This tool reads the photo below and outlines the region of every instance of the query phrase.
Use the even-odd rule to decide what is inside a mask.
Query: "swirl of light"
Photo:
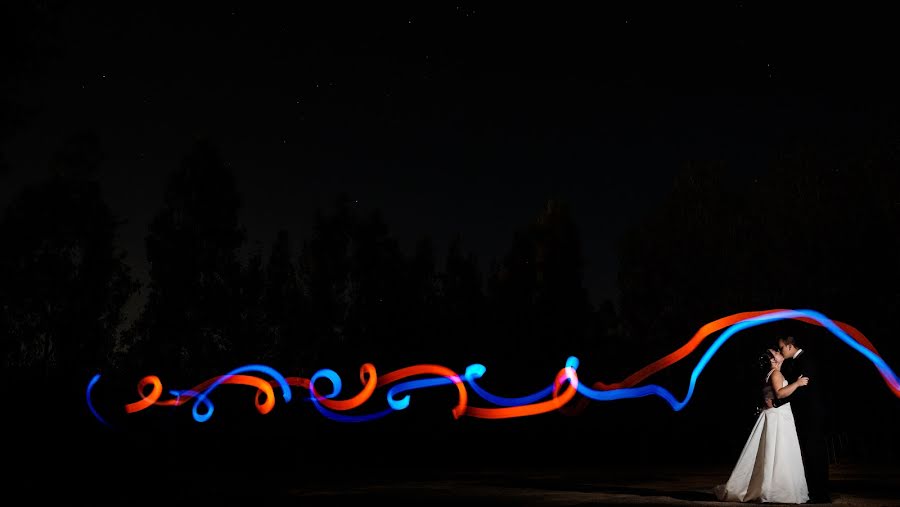
[[[163,390],[161,380],[155,375],[144,376],[139,382],[137,389],[141,400],[128,404],[124,407],[127,413],[133,413],[147,408],[158,402]],[[151,385],[152,389],[150,394],[144,394],[146,385]]]
[[[675,351],[640,369],[620,382],[608,384],[598,381],[591,386],[599,390],[612,390],[636,385],[652,375],[678,362],[696,349],[707,337],[716,332],[747,319],[788,311],[784,309],[773,309],[760,311],[742,312],[724,317],[708,323],[702,326],[687,343]],[[830,321],[836,326],[872,352],[877,355],[878,353],[874,346],[865,335],[849,324],[838,321]],[[570,410],[569,414],[574,415],[582,411],[594,397],[588,396],[579,400]],[[824,327],[823,323],[805,314],[798,314],[788,318]],[[890,387],[890,376],[882,372],[882,376]],[[658,394],[665,396],[665,392],[658,390]],[[585,389],[585,394],[590,392]]]
[[[255,401],[257,409],[264,414],[268,413],[274,406],[274,394],[271,383],[256,377],[238,374],[246,372],[260,372],[268,375],[277,381],[282,391],[283,398],[286,403],[291,401],[291,389],[285,378],[276,370],[268,366],[252,364],[236,368],[225,375],[219,377],[197,396],[192,411],[194,419],[198,422],[204,422],[211,417],[214,409],[212,404],[208,397],[215,388],[224,383],[252,385],[258,389]],[[262,392],[267,396],[265,404],[260,404],[259,397]],[[197,410],[202,403],[208,411],[202,414]]]
[[[785,311],[771,312],[746,318],[730,326],[718,337],[704,354],[691,373],[688,390],[684,400],[679,401],[666,389],[656,385],[651,385],[640,388],[626,388],[607,391],[597,391],[583,386],[578,392],[592,399],[599,400],[619,399],[619,396],[626,397],[644,396],[654,394],[661,397],[671,405],[674,410],[679,411],[690,401],[700,374],[715,354],[728,339],[741,330],[778,320],[803,318],[814,320],[875,364],[884,379],[895,394],[900,398],[900,386],[894,373],[882,358],[850,337],[841,327],[820,313],[812,310],[783,310]]]
[[[687,343],[675,351],[640,369],[622,381],[609,384],[605,384],[599,381],[594,383],[593,387],[606,390],[633,386],[665,368],[678,362],[696,349],[707,337],[716,332],[745,320],[793,310],[783,309],[773,309],[760,311],[742,312],[724,317],[708,323],[702,326]],[[852,335],[854,339],[876,354],[878,353],[874,346],[864,335],[852,326],[838,321],[832,321],[836,326],[846,333]],[[823,327],[823,323],[803,313],[799,313],[787,318],[791,318]]]
[[[204,422],[210,418],[214,409],[212,402],[208,399],[208,393],[217,386],[223,384],[236,384],[252,386],[257,388],[257,390],[254,402],[257,409],[261,414],[267,414],[274,408],[275,402],[274,392],[271,384],[265,380],[249,375],[229,374],[221,377],[214,383],[207,390],[196,395],[195,403],[192,409],[193,418],[198,422]],[[199,408],[201,405],[205,407],[206,411],[201,414]],[[260,403],[260,396],[265,395],[265,401]],[[180,393],[181,397],[187,393]]]
[[[805,309],[806,310],[785,310],[749,318],[732,326],[716,340],[703,356],[691,374],[691,382],[685,404],[693,392],[697,377],[715,353],[730,336],[743,329],[774,321],[788,319],[795,319],[817,324],[825,328],[849,346],[864,356],[875,365],[888,386],[896,396],[900,397],[900,385],[896,375],[881,357],[874,351],[874,347],[866,340],[866,347],[850,336],[846,330],[847,326],[842,326],[817,311]]]
[[[330,406],[339,410],[348,410],[359,405],[369,398],[374,390],[375,367],[367,364],[361,368],[361,380],[366,386],[361,394],[344,402],[330,399],[339,394],[342,386],[341,378],[335,371],[328,369],[322,369],[316,372],[308,381],[308,387],[311,394],[310,399],[320,413],[330,419],[340,422],[347,422],[351,423],[368,421],[381,418],[392,412],[390,408],[372,414],[356,415],[344,415],[328,409],[324,402],[331,402]],[[327,394],[319,394],[315,389],[315,382],[321,378],[325,378],[331,382],[332,390]],[[368,390],[361,402],[357,399]],[[369,387],[370,383],[372,387],[370,391]]]
[[[470,407],[467,415],[478,418],[493,419],[498,419],[531,416],[557,410],[571,400],[577,392],[579,383],[576,371],[578,364],[578,359],[573,356],[567,359],[566,365],[555,377],[552,391],[553,399],[520,406],[514,406],[499,408],[492,408]],[[569,382],[566,390],[560,394],[559,390],[565,382]]]
[[[389,389],[387,396],[388,403],[392,409],[397,411],[406,409],[409,405],[410,401],[410,395],[404,395],[400,400],[396,399],[396,396],[413,390],[443,385],[446,385],[460,382],[460,378],[442,377],[408,381],[400,383]]]
[[[264,365],[247,365],[235,369],[227,374],[210,379],[189,390],[177,391],[170,391],[175,399],[165,400],[160,400],[163,388],[160,379],[154,375],[146,376],[139,381],[138,387],[139,401],[125,405],[126,413],[131,413],[143,410],[153,405],[178,406],[191,399],[196,399],[192,412],[194,419],[199,422],[205,422],[211,417],[214,407],[208,395],[218,386],[222,384],[241,384],[256,387],[255,406],[260,413],[265,414],[271,411],[275,402],[273,383],[253,376],[240,374],[246,372],[261,372],[274,378],[273,382],[281,388],[285,402],[289,402],[291,398],[291,391],[289,383],[281,374],[272,368]],[[148,385],[152,386],[151,392],[145,395],[145,389]],[[202,404],[206,412],[200,413],[199,408]],[[264,395],[266,399],[262,403],[259,398]]]
[[[205,381],[190,389],[180,390],[170,390],[169,392],[175,399],[160,400],[163,389],[160,379],[154,375],[150,375],[141,379],[138,384],[138,394],[143,399],[125,406],[126,412],[130,413],[140,411],[154,405],[163,406],[179,406],[197,396],[215,382],[223,378],[223,376],[214,377]],[[145,395],[144,390],[147,385],[152,386],[151,392]]]
[[[343,411],[355,408],[366,402],[371,396],[377,385],[377,379],[375,367],[370,363],[365,363],[360,368],[360,381],[364,386],[360,393],[350,399],[344,400],[334,400],[330,398],[336,396],[340,389],[340,380],[336,373],[330,370],[328,371],[338,379],[334,381],[329,375],[328,378],[333,381],[334,389],[331,396],[317,396],[315,392],[312,388],[312,382],[310,382],[310,387],[311,397],[315,399],[325,407],[334,410]]]
[[[759,316],[751,317],[732,325],[718,337],[702,357],[693,370],[690,378],[688,390],[684,400],[680,401],[668,390],[655,384],[632,388],[622,388],[606,390],[595,390],[582,385],[578,392],[591,399],[599,401],[606,401],[655,395],[665,400],[675,411],[679,411],[686,406],[693,394],[699,375],[722,344],[740,330],[762,324],[770,320],[779,320],[779,318],[790,318],[786,315],[782,317],[782,311]]]
[[[459,394],[458,403],[452,410],[452,414],[455,419],[462,417],[466,413],[468,398],[467,391],[464,383],[459,376],[453,370],[439,365],[429,364],[420,364],[393,371],[379,378],[378,383],[379,386],[390,384],[397,380],[408,377],[418,375],[435,375],[449,380],[451,382],[442,382],[438,378],[436,383],[414,384],[419,387],[412,387],[414,388],[427,387],[452,383],[456,385]],[[394,400],[389,390],[388,402],[392,407],[396,406],[405,408],[409,402],[409,395],[405,395],[403,399],[399,400]]]
[[[87,404],[90,411],[97,420],[107,427],[111,427],[109,423],[98,413],[93,404],[92,399],[92,391],[94,387],[100,379],[101,375],[96,373],[89,382],[86,390],[86,394]]]
[[[466,382],[475,393],[482,398],[496,405],[509,407],[530,404],[551,396],[554,388],[553,384],[539,391],[529,395],[515,398],[510,398],[493,395],[482,388],[476,383],[476,379],[481,378],[486,371],[486,367],[480,364],[472,364],[466,368],[464,376]]]
[[[834,321],[813,310],[767,310],[734,314],[703,325],[687,343],[674,352],[640,369],[621,382],[610,384],[595,382],[591,387],[579,382],[576,370],[580,361],[574,356],[568,358],[566,365],[555,377],[551,386],[529,395],[513,398],[497,396],[481,388],[477,382],[486,372],[485,365],[475,363],[467,367],[462,378],[449,368],[432,364],[421,364],[399,369],[378,378],[374,365],[367,363],[360,367],[360,381],[364,385],[358,394],[346,400],[335,400],[342,388],[340,376],[332,370],[320,370],[309,379],[301,377],[284,377],[267,366],[249,365],[233,370],[225,375],[210,379],[190,389],[170,392],[174,399],[160,400],[163,391],[161,381],[154,375],[145,376],[138,384],[139,401],[125,405],[126,412],[131,413],[156,405],[178,406],[194,398],[193,417],[199,422],[207,421],[214,411],[208,396],[220,384],[246,384],[257,388],[255,403],[257,410],[265,415],[275,406],[274,387],[281,387],[286,402],[291,400],[291,386],[308,389],[311,401],[322,414],[334,420],[344,422],[361,422],[383,417],[391,412],[408,408],[412,390],[455,384],[459,392],[459,401],[453,410],[454,418],[467,416],[493,419],[530,416],[555,410],[572,410],[567,404],[578,393],[584,395],[575,408],[582,407],[591,400],[608,401],[657,395],[677,411],[682,410],[691,400],[701,373],[726,341],[744,329],[779,320],[792,319],[823,327],[872,362],[894,395],[900,398],[900,381],[867,338],[855,328],[839,321]],[[655,384],[635,385],[651,375],[683,359],[712,334],[723,329],[692,370],[686,395],[680,402],[668,389]],[[387,393],[388,409],[370,415],[346,415],[338,413],[356,408],[371,399],[375,389],[415,375],[433,375],[435,378],[417,379],[395,384]],[[468,407],[467,383],[479,397],[502,408]],[[91,393],[99,378],[99,373],[89,382],[86,395],[88,406],[95,418],[106,424],[93,405]],[[331,392],[325,395],[318,393],[314,387],[316,381],[326,377],[332,384]],[[275,378],[268,381],[240,373],[258,370]]]
[[[832,320],[817,311],[808,309],[797,311],[803,314],[814,320],[820,325],[824,327],[852,348],[864,356],[875,365],[883,379],[895,395],[900,399],[900,383],[895,373],[877,352],[872,344],[867,341],[858,331],[856,333],[861,336],[855,338],[850,336],[855,329]],[[860,341],[859,337],[864,338]]]

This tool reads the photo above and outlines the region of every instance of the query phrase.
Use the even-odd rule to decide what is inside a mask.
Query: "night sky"
[[[890,39],[879,12],[825,12],[826,7],[737,1],[709,3],[608,3],[588,9],[534,4],[498,5],[459,2],[397,3],[361,5],[290,3],[286,5],[228,2],[197,5],[33,3],[11,9],[4,23],[11,72],[3,79],[17,122],[1,142],[5,163],[0,182],[0,206],[5,206],[24,184],[46,178],[49,156],[72,134],[89,130],[99,135],[104,158],[98,177],[112,211],[127,222],[119,231],[136,277],[148,279],[143,241],[148,224],[161,205],[166,173],[176,168],[194,138],[210,138],[233,169],[243,201],[241,219],[248,232],[248,245],[271,243],[277,230],[286,227],[297,241],[308,236],[315,208],[330,206],[337,194],[346,191],[362,210],[381,209],[391,231],[408,252],[422,235],[432,235],[439,253],[456,233],[485,267],[508,250],[513,232],[534,220],[548,198],[562,198],[570,204],[584,244],[585,282],[594,302],[616,297],[617,238],[664,199],[676,174],[690,161],[719,161],[742,186],[766,169],[781,151],[802,142],[823,150],[838,150],[843,141],[895,128],[897,108]]]

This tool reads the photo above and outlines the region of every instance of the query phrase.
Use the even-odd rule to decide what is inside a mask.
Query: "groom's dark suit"
[[[795,382],[800,375],[810,378],[809,384],[796,389],[792,395],[781,400],[781,404],[790,402],[798,434],[811,502],[830,501],[828,460],[826,446],[826,438],[825,419],[827,415],[824,404],[824,389],[826,383],[821,371],[817,367],[816,358],[806,350],[800,348],[792,359],[785,359],[782,370],[788,382]]]

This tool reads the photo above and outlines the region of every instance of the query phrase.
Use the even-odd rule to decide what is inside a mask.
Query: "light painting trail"
[[[89,409],[96,419],[101,423],[106,426],[110,426],[108,422],[98,413],[93,405],[92,398],[92,391],[94,387],[101,377],[100,374],[95,374],[89,382],[86,390],[87,404]]]
[[[486,372],[486,366],[479,364],[469,365],[462,376],[441,365],[423,364],[406,367],[378,376],[374,365],[367,363],[361,366],[359,376],[362,388],[358,394],[346,399],[338,399],[343,384],[339,375],[331,369],[321,369],[308,378],[283,376],[271,367],[260,365],[247,365],[206,381],[190,389],[169,391],[171,399],[162,399],[163,388],[160,378],[151,374],[138,382],[139,400],[125,405],[127,415],[155,406],[176,407],[194,399],[192,414],[196,422],[206,422],[215,410],[209,395],[222,384],[240,384],[256,388],[255,407],[262,414],[268,414],[276,404],[275,388],[279,389],[286,404],[292,400],[291,387],[308,390],[309,396],[301,399],[310,402],[326,418],[339,422],[354,423],[371,421],[408,408],[411,402],[411,392],[422,389],[456,387],[458,404],[450,410],[455,420],[464,416],[487,419],[498,419],[533,416],[561,409],[581,393],[573,414],[583,409],[589,401],[609,401],[650,396],[659,396],[676,411],[682,410],[692,398],[700,375],[719,349],[734,335],[745,329],[781,320],[790,319],[821,326],[873,363],[893,394],[900,399],[900,381],[867,338],[852,326],[830,319],[815,310],[772,310],[738,313],[706,324],[684,345],[672,353],[638,370],[620,382],[607,384],[598,381],[589,386],[579,380],[576,372],[580,360],[570,356],[549,386],[532,394],[518,397],[497,396],[480,387],[477,382]],[[642,381],[685,358],[710,336],[722,330],[692,370],[685,396],[681,401],[666,388],[655,384],[637,385]],[[378,388],[387,388],[383,408],[359,415],[354,411],[372,400]],[[101,377],[98,373],[89,382],[86,393],[88,407],[98,421],[109,426],[93,405],[92,391]],[[479,407],[469,405],[469,390],[482,399],[495,407]],[[319,390],[323,380],[327,380],[331,388],[326,394]],[[273,379],[267,380],[247,373],[261,373]]]
[[[588,388],[580,388],[579,392],[589,398],[602,401],[643,396],[654,394],[660,396],[671,405],[674,410],[679,411],[686,406],[693,394],[699,375],[722,345],[738,331],[766,323],[787,319],[805,320],[812,319],[874,363],[894,394],[900,397],[900,385],[895,374],[881,358],[871,349],[864,347],[851,337],[838,325],[820,313],[810,310],[781,310],[746,318],[730,326],[718,337],[704,354],[690,376],[688,392],[684,400],[679,401],[666,389],[656,385],[650,385],[639,388],[622,388],[599,391]],[[674,363],[664,364],[668,366]],[[627,391],[624,395],[621,391]]]
[[[292,396],[288,381],[278,372],[270,367],[262,365],[247,365],[233,370],[227,374],[208,380],[192,389],[180,391],[169,391],[175,398],[171,400],[159,400],[163,389],[160,379],[153,375],[145,377],[138,383],[138,394],[143,399],[125,406],[125,412],[131,413],[143,410],[153,405],[170,406],[178,406],[196,397],[192,412],[194,419],[199,422],[203,422],[209,419],[212,415],[214,407],[208,396],[216,387],[222,384],[241,384],[257,387],[255,402],[257,410],[263,414],[269,413],[274,407],[275,399],[272,384],[260,378],[249,375],[241,375],[241,373],[257,371],[272,376],[282,391],[285,402],[289,402]],[[149,395],[143,394],[147,385],[151,385],[152,389]],[[205,413],[201,414],[198,409],[202,403],[206,409]],[[260,395],[265,395],[265,401],[260,403]]]
[[[310,399],[321,414],[330,419],[340,422],[365,422],[383,417],[392,412],[391,407],[376,413],[364,415],[344,415],[333,410],[347,410],[357,407],[369,399],[375,388],[375,368],[368,363],[361,366],[361,379],[365,386],[361,393],[351,399],[340,401],[331,399],[339,394],[342,386],[339,374],[329,369],[322,369],[315,373],[306,383],[311,393]],[[332,391],[327,395],[321,395],[315,390],[314,385],[319,378],[326,378],[332,383]]]

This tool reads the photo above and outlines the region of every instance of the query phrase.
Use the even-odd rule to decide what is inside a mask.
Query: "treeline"
[[[461,370],[474,362],[488,366],[485,383],[516,396],[544,387],[571,354],[581,359],[586,380],[615,381],[682,345],[704,323],[735,312],[774,308],[811,308],[856,326],[871,338],[887,360],[896,362],[900,288],[900,182],[895,155],[880,141],[840,155],[792,148],[751,181],[740,181],[718,163],[693,163],[679,173],[666,200],[619,240],[619,296],[594,308],[583,282],[582,234],[563,199],[548,198],[511,236],[510,248],[483,272],[461,236],[454,239],[445,252],[437,252],[431,239],[423,236],[412,253],[403,252],[378,210],[361,210],[348,196],[336,196],[333,206],[317,211],[311,231],[282,230],[265,245],[246,246],[248,234],[239,221],[241,196],[231,171],[212,144],[198,141],[170,176],[145,239],[150,283],[139,285],[115,239],[122,221],[106,205],[95,175],[104,158],[96,136],[80,135],[58,150],[45,180],[24,189],[4,211],[0,223],[0,325],[4,384],[65,380],[82,386],[95,372],[157,373],[168,386],[188,386],[246,363],[265,363],[288,375],[308,376],[320,368],[333,368],[352,379],[360,364],[372,361],[381,372],[426,361]],[[759,345],[771,342],[775,332],[762,329],[754,340],[736,340],[709,369],[748,377]],[[654,380],[679,392],[687,383],[684,371],[675,368]],[[866,361],[844,355],[846,347],[830,339],[834,368]],[[140,290],[147,303],[126,327],[125,304]],[[875,369],[864,365],[860,381],[878,379]],[[714,383],[707,392],[729,396]]]
[[[437,362],[456,368],[475,361],[489,365],[506,360],[543,362],[551,350],[553,367],[562,367],[568,354],[587,349],[589,342],[603,341],[616,325],[611,307],[593,310],[583,283],[579,232],[563,200],[537,203],[535,220],[515,233],[511,250],[485,274],[460,237],[453,239],[445,252],[437,252],[430,237],[421,238],[412,254],[402,252],[378,210],[361,210],[345,195],[336,196],[332,208],[317,211],[312,232],[281,230],[268,245],[246,245],[248,233],[239,222],[241,196],[230,170],[210,143],[198,142],[169,177],[164,197],[145,238],[150,282],[140,287],[115,240],[120,221],[107,207],[94,176],[102,159],[96,137],[78,136],[58,152],[47,180],[26,188],[4,212],[1,226],[6,246],[0,254],[4,372],[11,376],[75,376],[83,380],[96,372],[123,369],[156,373],[174,383],[196,381],[247,363],[266,363],[289,375],[309,375],[320,367],[355,368],[363,362],[399,367],[415,361]],[[127,327],[124,304],[140,290],[147,303]]]

